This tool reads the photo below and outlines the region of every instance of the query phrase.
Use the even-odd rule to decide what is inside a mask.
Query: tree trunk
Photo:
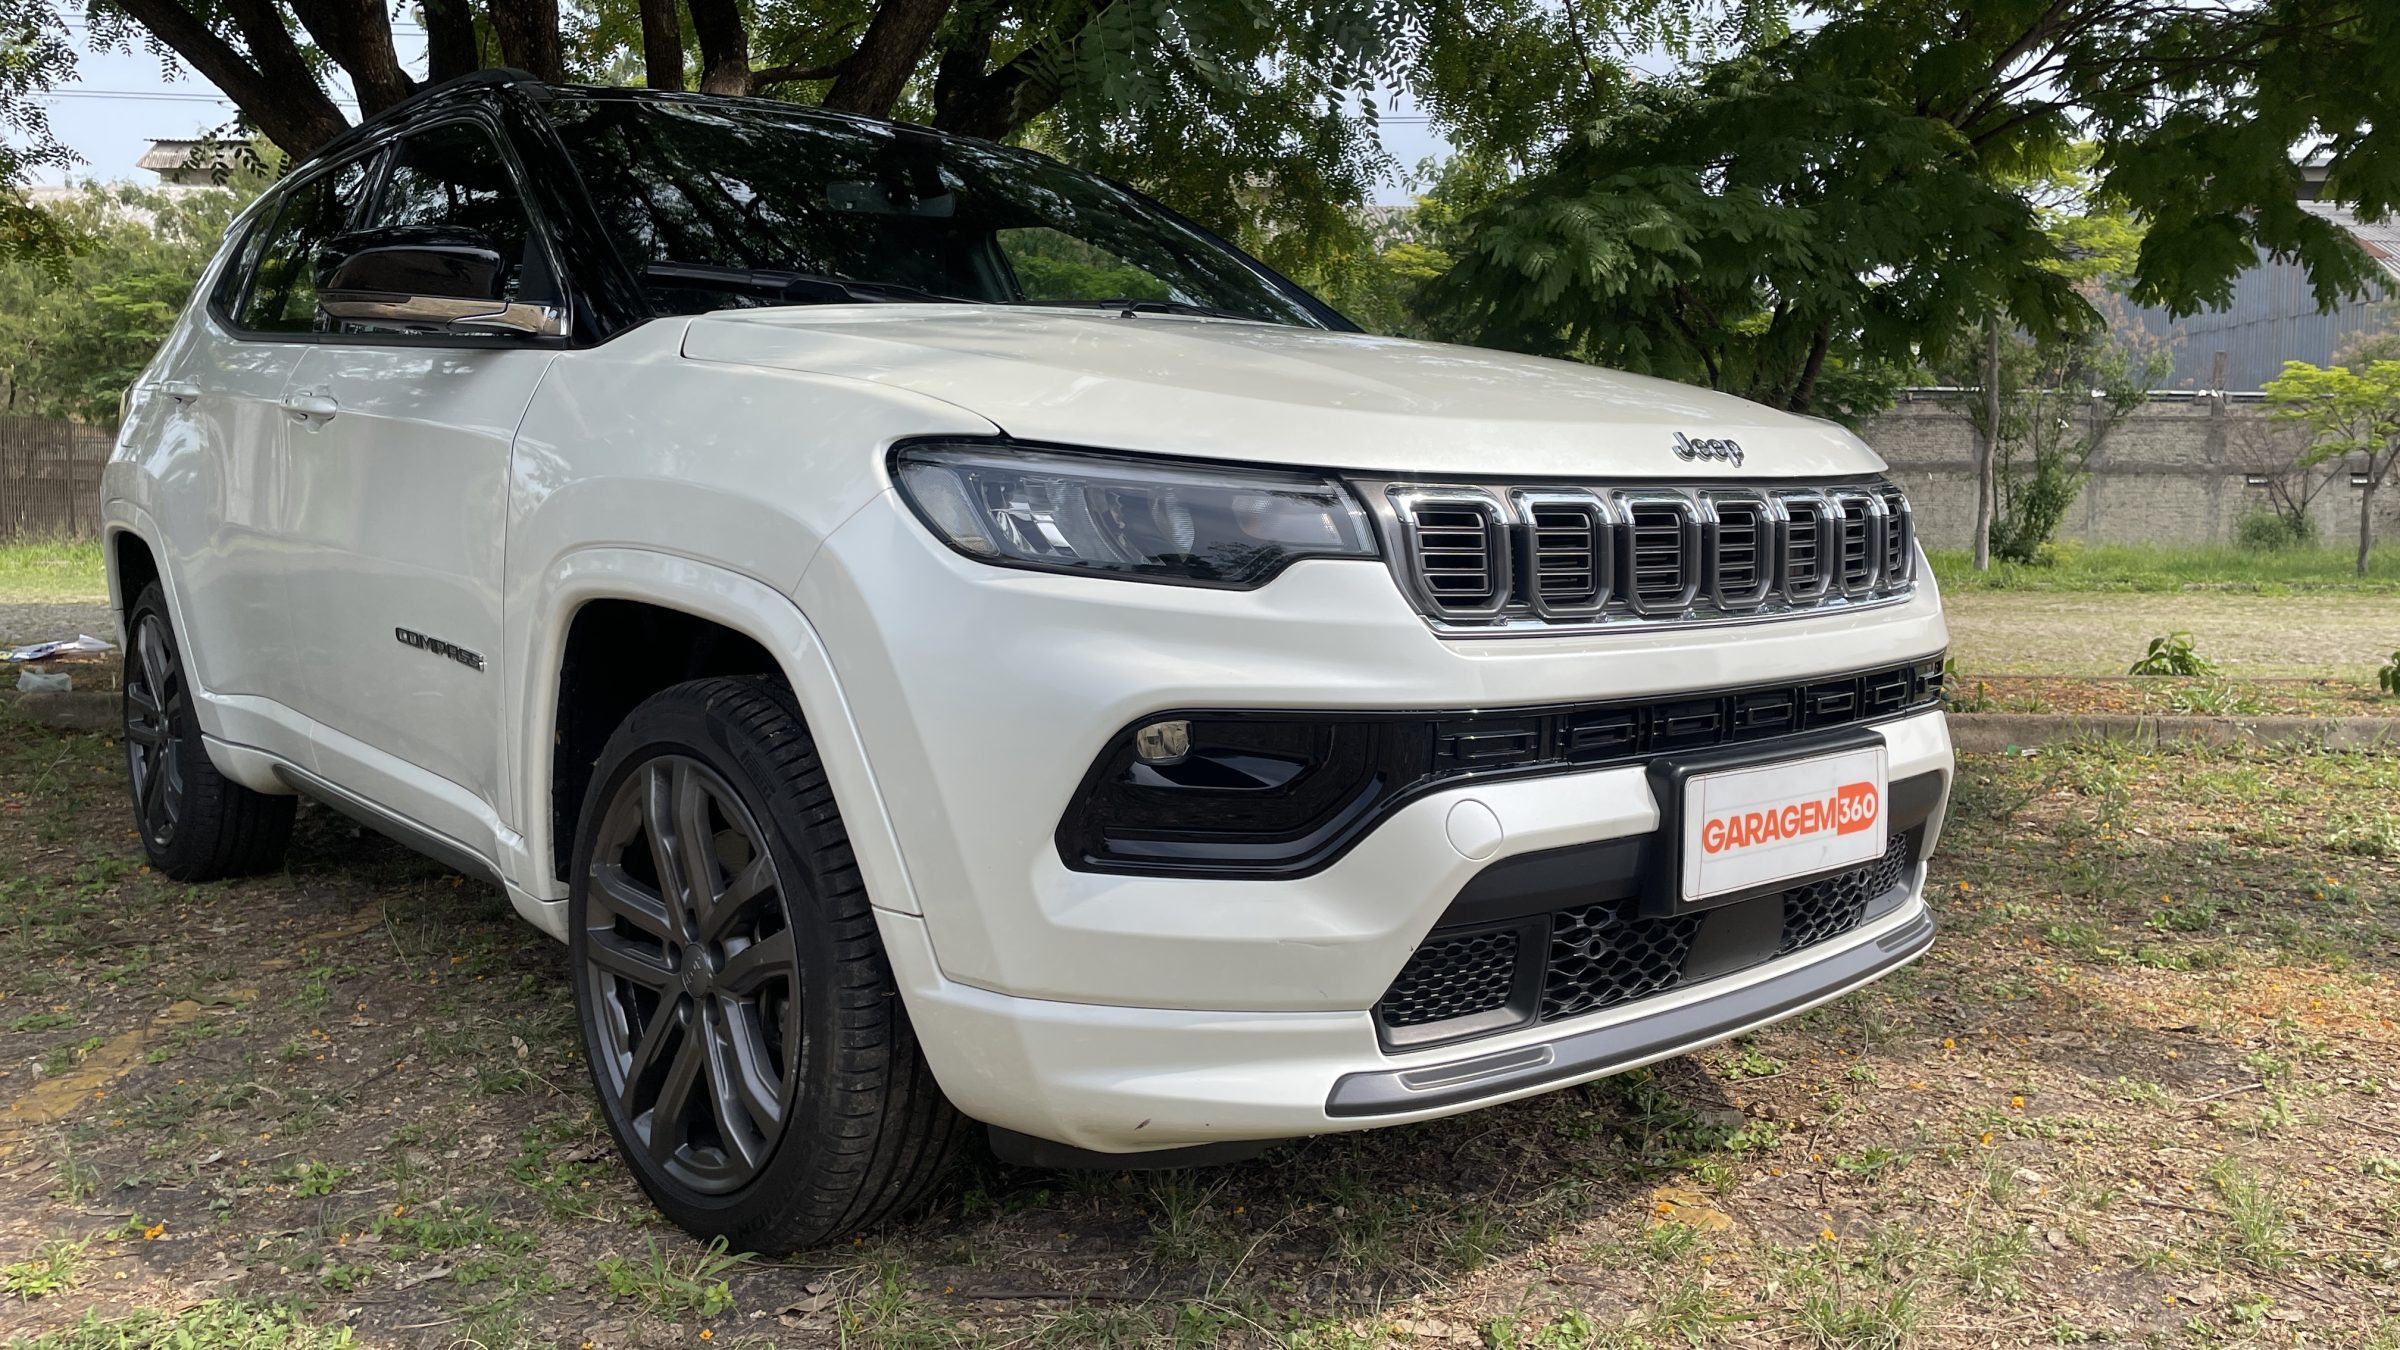
[[[371,117],[414,93],[416,84],[399,65],[388,17],[380,0],[289,0],[292,13],[321,48],[348,74],[359,101],[361,117]]]
[[[1991,565],[1991,537],[1996,518],[1996,463],[2001,424],[2000,367],[2000,328],[1997,316],[1988,320],[1982,373],[1984,424],[1975,446],[1976,500],[1972,564],[1977,572],[1987,572]]]
[[[2381,474],[2371,474],[2361,493],[2360,506],[2360,519],[2356,565],[2356,575],[2362,578],[2368,576],[2373,537],[2373,501]],[[2370,466],[2374,468],[2374,461],[2370,456]]]
[[[687,0],[701,61],[699,91],[714,94],[747,95],[753,92],[747,36],[741,13],[734,0]]]
[[[472,73],[482,65],[470,0],[422,0],[421,11],[427,36],[427,79],[429,84],[437,84]]]
[[[674,0],[639,0],[646,84],[653,89],[679,91],[684,90],[684,48],[680,17]]]
[[[560,41],[558,0],[489,0],[489,11],[505,62],[548,82],[564,82],[563,56]]]
[[[940,23],[950,7],[950,0],[881,0],[856,49],[845,60],[822,104],[826,109],[887,118],[930,45]]]

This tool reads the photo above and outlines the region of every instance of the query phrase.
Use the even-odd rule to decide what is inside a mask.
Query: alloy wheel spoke
[[[792,930],[785,928],[743,947],[728,958],[718,977],[718,987],[737,997],[752,997],[779,978],[787,978],[797,955]]]
[[[164,623],[153,614],[145,618],[138,635],[143,669],[162,709],[172,707],[176,696],[175,686],[178,666]]]
[[[675,986],[675,972],[665,954],[606,930],[595,930],[586,932],[586,955],[594,967],[653,990],[668,990]]]
[[[146,828],[155,836],[163,822],[160,813],[165,791],[166,766],[163,762],[151,766],[140,785],[138,807],[140,816]]]
[[[727,1063],[731,1072],[730,1093],[764,1137],[773,1138],[783,1118],[779,1082],[783,1067],[775,1062],[756,1023],[757,1009],[727,1000],[720,1005],[720,1015],[729,1030]]]
[[[707,1051],[706,1085],[710,1110],[727,1152],[747,1171],[755,1169],[763,1156],[760,1125],[750,1111],[735,1041],[740,1034],[739,1024],[729,1016],[734,1010],[713,999],[701,1006],[702,1037]]]
[[[684,867],[681,879],[694,916],[702,926],[710,925],[720,890],[714,833],[709,827],[710,790],[691,763],[676,764],[673,777],[674,849]]]
[[[687,939],[687,917],[691,901],[683,893],[682,873],[673,828],[670,773],[666,765],[651,763],[642,769],[641,808],[643,831],[646,836],[672,936],[678,941]]]
[[[678,995],[662,1000],[630,1051],[625,1070],[624,1093],[629,1102],[640,1093],[642,1084],[656,1074],[670,1044],[674,1043],[679,1034],[689,1036],[687,1007]]]
[[[670,906],[662,896],[637,882],[618,863],[595,863],[591,881],[612,916],[624,919],[648,936],[662,943],[674,942],[678,937]]]
[[[649,1114],[650,1124],[646,1143],[651,1156],[663,1164],[684,1148],[689,1139],[688,1112],[691,1096],[704,1070],[706,1054],[702,1044],[706,1037],[696,1017],[688,1020]]]
[[[775,868],[764,847],[745,830],[743,834],[753,849],[753,858],[726,883],[715,904],[704,917],[701,936],[705,941],[722,942],[728,933],[755,902],[774,893],[777,881]]]

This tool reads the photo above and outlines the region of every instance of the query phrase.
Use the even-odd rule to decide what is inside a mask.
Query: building
[[[2319,312],[2305,269],[2296,262],[2275,260],[2262,253],[2259,264],[2237,277],[2229,307],[2173,320],[2162,308],[2133,308],[2129,315],[2149,333],[2170,343],[2174,364],[2164,386],[2176,390],[2254,392],[2276,377],[2290,359],[2328,367],[2341,347],[2357,334],[2383,328],[2400,318],[2400,308],[2389,301],[2400,296],[2400,218],[2368,223],[2340,204],[2319,199],[2325,170],[2314,165],[2303,168],[2308,183],[2301,205],[2306,210],[2347,230],[2383,268],[2391,288],[2386,300],[2348,300],[2330,312]]]

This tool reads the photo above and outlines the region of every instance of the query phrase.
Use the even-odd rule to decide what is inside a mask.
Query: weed
[[[2283,1271],[2297,1255],[2290,1240],[2287,1215],[2280,1199],[2248,1168],[2233,1159],[2221,1159],[2203,1172],[2203,1177],[2219,1194],[2231,1230],[2229,1255],[2267,1275]]]
[[[668,1257],[653,1240],[647,1244],[647,1259],[637,1263],[612,1254],[601,1258],[596,1266],[612,1297],[637,1303],[650,1312],[671,1315],[688,1312],[704,1318],[720,1316],[734,1305],[725,1273],[754,1258],[749,1254],[728,1255],[722,1237],[701,1251],[681,1259]]]
[[[2128,673],[2134,675],[2161,675],[2191,677],[2211,676],[2217,674],[2217,666],[2196,651],[2193,635],[2188,632],[2177,631],[2150,639],[2145,655],[2131,665]]]
[[[31,1259],[0,1266],[0,1290],[23,1300],[35,1300],[71,1289],[79,1279],[90,1242],[89,1238],[81,1240],[56,1239],[42,1245]]]
[[[283,1170],[277,1174],[277,1178],[288,1185],[293,1196],[303,1198],[323,1197],[335,1193],[353,1174],[352,1170],[320,1161],[308,1161]]]
[[[2395,697],[2400,697],[2400,650],[2395,650],[2392,654],[2390,660],[2376,671],[2376,685],[2384,694]]]
[[[91,1311],[76,1325],[29,1340],[12,1343],[12,1350],[253,1350],[348,1350],[356,1343],[347,1327],[318,1327],[303,1321],[299,1310],[289,1306],[240,1300],[208,1300],[171,1313],[144,1310],[122,1318],[105,1318]]]

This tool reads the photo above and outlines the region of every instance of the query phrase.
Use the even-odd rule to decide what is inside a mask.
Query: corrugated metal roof
[[[2299,204],[2303,209],[2348,231],[2387,271],[2400,279],[2400,218],[2390,218],[2377,222],[2363,222],[2348,208],[2337,203],[2310,199]]]

